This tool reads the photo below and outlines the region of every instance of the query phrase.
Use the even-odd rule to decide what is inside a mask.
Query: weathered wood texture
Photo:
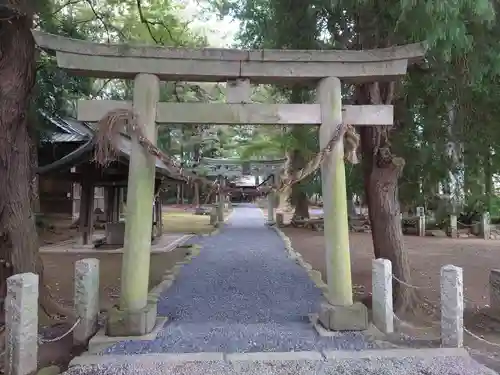
[[[405,74],[408,64],[419,61],[425,55],[425,47],[421,43],[383,49],[358,51],[332,50],[238,50],[205,48],[195,49],[168,48],[153,46],[100,44],[58,36],[37,31],[32,31],[36,41],[41,48],[56,51],[58,66],[77,74],[96,77],[119,78],[132,78],[138,73],[148,73],[157,75],[161,80],[210,81],[218,81],[238,78],[249,79],[256,83],[271,83],[297,81],[315,81],[333,74],[343,80],[355,82],[366,82],[384,79],[394,79]]]
[[[240,104],[212,103],[158,103],[155,122],[163,124],[175,123],[180,124],[208,124],[223,125],[228,124],[239,125],[244,124],[267,125],[321,125],[321,109],[320,104]],[[343,122],[352,125],[393,125],[393,105],[343,105]],[[133,108],[130,102],[106,100],[79,100],[78,105],[78,121],[97,122],[111,110],[121,108]]]

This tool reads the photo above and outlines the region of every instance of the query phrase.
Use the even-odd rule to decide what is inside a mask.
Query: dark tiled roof
[[[53,117],[42,111],[39,112],[45,117],[45,119],[55,126],[58,129],[50,135],[48,137],[49,142],[58,143],[64,143],[77,142],[84,143],[90,141],[95,134],[95,130],[89,124],[72,119],[64,119],[57,117]],[[129,137],[122,134],[116,146],[124,157],[129,160],[131,151],[131,142]],[[166,164],[156,157],[156,163],[157,172],[171,178],[176,178],[170,173]],[[71,163],[71,157],[63,164]]]

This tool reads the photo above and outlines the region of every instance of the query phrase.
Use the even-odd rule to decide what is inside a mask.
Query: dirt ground
[[[57,253],[44,253],[42,257],[45,269],[45,279],[47,284],[50,285],[51,291],[58,300],[65,305],[71,306],[73,302],[74,288],[74,265],[77,260],[90,257],[87,253],[86,255],[67,253],[63,254]],[[100,307],[103,311],[108,309],[118,302],[120,291],[121,269],[123,255],[119,253],[107,254],[101,254],[97,253],[91,256],[100,260]],[[165,271],[170,268],[178,261],[184,258],[186,252],[186,248],[178,248],[166,253],[155,253],[151,254],[150,268],[150,288],[159,283]]]
[[[42,254],[45,271],[45,279],[55,299],[62,304],[69,307],[73,305],[74,285],[74,264],[77,260],[89,257],[88,253],[84,255],[65,253],[67,254]],[[97,254],[91,256],[100,260],[100,310],[106,310],[119,302],[122,254]],[[150,266],[150,287],[159,283],[165,271],[173,266],[175,262],[183,259],[186,254],[186,248],[177,248],[170,252],[152,254]],[[54,343],[41,345],[39,360],[43,366],[53,363],[64,365],[76,352],[70,352],[72,345],[70,334],[67,339]],[[68,325],[63,325],[42,329],[44,336],[55,337],[63,333],[68,329]],[[39,318],[42,327],[49,323],[45,316],[40,313]]]
[[[500,267],[500,241],[496,240],[487,241],[477,238],[458,239],[430,237],[404,236],[405,247],[408,253],[412,271],[412,284],[421,288],[418,292],[418,299],[421,304],[427,301],[434,307],[434,313],[408,313],[399,316],[405,323],[399,330],[404,333],[416,338],[422,342],[427,340],[431,346],[439,339],[439,282],[440,268],[444,265],[450,264],[464,268],[464,295],[466,310],[464,317],[465,326],[476,335],[499,346],[488,344],[465,334],[465,344],[479,355],[487,357],[486,361],[490,367],[500,369],[500,313],[491,311],[489,307],[489,270]],[[360,300],[371,293],[371,262],[373,258],[373,249],[371,233],[350,233],[350,245],[354,299]],[[323,233],[301,228],[286,227],[281,229],[291,240],[293,246],[313,268],[321,272],[326,282],[326,271]]]

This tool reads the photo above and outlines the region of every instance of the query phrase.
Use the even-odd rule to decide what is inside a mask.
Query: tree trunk
[[[31,196],[32,169],[28,118],[28,111],[31,91],[35,81],[36,68],[35,59],[35,44],[31,32],[32,20],[29,15],[12,10],[10,16],[0,18],[0,176],[2,176],[0,188],[0,231],[7,239],[7,243],[11,245],[10,258],[14,273],[34,272],[40,275],[40,302],[50,316],[52,311],[58,314],[70,312],[56,306],[52,300],[48,289],[43,282],[43,265],[38,252],[39,247]]]
[[[295,208],[293,216],[293,219],[302,219],[309,218],[309,200],[307,195],[302,188],[302,184],[307,182],[302,181],[293,185],[291,191],[291,204]],[[304,167],[306,163],[304,159],[299,150],[295,150],[291,152],[292,157],[291,162],[291,167],[293,171],[297,171]]]
[[[279,209],[286,211],[291,211],[291,204],[290,206],[291,198],[291,194],[292,190],[291,187],[286,187],[279,195]],[[283,167],[283,172],[281,178],[285,180],[288,179],[293,171],[291,165],[292,151],[290,150],[286,152],[286,160]]]
[[[32,209],[35,215],[41,213],[40,210],[39,184],[39,178],[36,172],[38,165],[38,139],[33,133],[30,137],[30,148],[31,170],[31,174],[30,193],[32,205]]]
[[[14,266],[16,272],[30,272],[38,269],[37,264],[38,245],[35,223],[30,203],[31,181],[30,142],[27,118],[30,92],[34,84],[35,72],[35,44],[30,30],[31,20],[24,15],[0,21],[0,158],[1,177],[2,175],[0,222],[3,230],[8,234],[13,246],[11,255]]]
[[[400,207],[398,197],[398,181],[404,166],[404,159],[395,156],[391,153],[389,139],[389,127],[370,127],[366,126],[360,129],[362,161],[364,176],[364,185],[370,220],[372,228],[372,236],[375,258],[385,258],[391,260],[394,274],[398,279],[410,283],[410,270],[408,258],[404,245],[400,217]],[[388,95],[390,91],[389,84],[385,84],[382,90],[378,83],[366,85],[357,88],[357,104],[381,104],[392,101],[390,97],[382,98],[381,91]],[[398,282],[394,282],[394,293],[397,308],[411,308],[413,304],[413,293],[411,289],[405,287]],[[395,120],[399,111],[395,110]]]
[[[299,219],[309,218],[309,199],[303,188],[310,180],[310,178],[306,178],[305,180],[295,184],[291,187],[290,203],[295,209],[292,220]],[[305,167],[307,162],[305,159],[303,154],[300,149],[290,150],[290,174],[293,175],[293,173]],[[297,86],[292,89],[290,99],[291,103],[304,103],[308,98],[309,92],[305,89]],[[300,125],[291,126],[291,136],[297,139],[299,145],[303,141],[304,133]]]
[[[485,150],[484,163],[484,181],[486,201],[485,203],[487,212],[488,211],[491,215],[492,211],[492,198],[493,192],[492,185],[493,187],[492,174],[493,176],[492,169],[491,150],[489,144]]]
[[[194,189],[193,204],[195,207],[199,207],[200,205],[200,187],[199,182],[194,182]]]

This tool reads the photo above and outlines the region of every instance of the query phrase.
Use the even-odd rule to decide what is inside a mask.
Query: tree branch
[[[99,20],[105,29],[107,34],[107,43],[111,43],[110,33],[110,29],[111,29],[117,33],[123,40],[127,40],[127,38],[123,31],[117,27],[111,24],[108,24],[106,20],[98,13],[93,4],[91,0],[85,0],[97,20]]]
[[[140,22],[144,24],[146,27],[150,35],[150,36],[156,44],[163,44],[155,37],[151,28],[151,24],[144,16],[142,8],[141,0],[136,0],[139,14]]]

